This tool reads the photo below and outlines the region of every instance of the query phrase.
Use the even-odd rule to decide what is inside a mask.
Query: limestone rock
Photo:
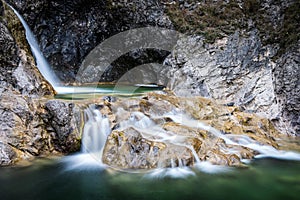
[[[226,104],[230,104],[242,107],[247,112],[256,113],[262,116],[275,121],[279,129],[283,132],[290,134],[296,134],[299,132],[297,128],[299,113],[298,103],[300,95],[297,82],[299,73],[296,73],[298,67],[299,53],[297,45],[285,54],[277,61],[272,61],[272,57],[275,53],[272,47],[262,45],[256,31],[252,31],[247,37],[243,36],[238,31],[233,35],[221,40],[217,40],[214,44],[204,45],[203,38],[192,36],[187,37],[180,40],[171,56],[167,58],[166,62],[169,67],[165,71],[168,75],[168,85],[177,95],[182,96],[200,95],[214,99]]]
[[[151,169],[159,167],[193,166],[197,159],[201,161],[208,161],[216,165],[237,166],[243,166],[241,159],[252,159],[258,152],[243,145],[229,144],[225,141],[224,137],[237,142],[240,140],[252,142],[257,144],[270,146],[279,149],[281,148],[282,134],[276,130],[272,123],[267,119],[251,113],[242,112],[240,108],[226,105],[221,105],[214,101],[203,97],[178,97],[167,91],[163,92],[156,92],[150,93],[138,99],[134,98],[129,98],[125,99],[117,98],[115,101],[105,105],[105,102],[98,102],[99,111],[107,116],[116,116],[108,118],[111,124],[112,132],[108,137],[103,153],[103,162],[111,167],[119,169]]]
[[[277,119],[277,123],[281,124],[283,130],[294,133],[300,136],[300,72],[300,39],[297,44],[292,47],[284,54],[277,60],[277,65],[273,67],[274,88],[276,97],[276,101],[278,102],[281,112],[279,118]]]
[[[163,143],[150,141],[142,137],[140,133],[136,129],[130,128],[120,132],[116,131],[112,132],[109,137],[105,147],[104,156],[103,162],[113,167],[127,169],[150,169],[160,167],[171,167],[171,158],[175,161],[180,157],[184,163],[189,164],[194,161],[190,150],[185,147],[172,146],[168,146]]]

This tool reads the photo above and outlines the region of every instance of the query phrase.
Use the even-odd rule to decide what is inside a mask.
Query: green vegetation
[[[298,1],[284,10],[284,20],[282,25],[279,29],[277,33],[277,30],[276,32],[278,35],[280,47],[278,54],[280,54],[284,53],[284,50],[288,48],[291,45],[300,40],[300,1]]]
[[[193,34],[200,34],[205,36],[206,42],[213,43],[216,39],[221,38],[225,36],[234,32],[236,28],[244,25],[243,20],[243,13],[236,1],[230,1],[230,3],[226,3],[223,1],[217,0],[219,1],[210,0],[203,2],[189,0],[185,2],[187,2],[190,6],[187,8],[177,2],[173,4],[166,4],[166,11],[174,25],[176,30],[184,33]]]
[[[222,0],[208,0],[204,1],[188,0],[186,1],[188,6],[181,5],[178,0],[177,0],[172,3],[165,3],[167,13],[174,25],[175,29],[183,33],[203,35],[207,43],[212,43],[216,40],[233,33],[236,29],[245,29],[254,28],[249,26],[249,20],[252,19],[255,27],[259,30],[262,43],[265,45],[277,43],[280,47],[277,56],[280,56],[288,47],[296,42],[300,39],[300,11],[300,1],[296,0],[293,4],[289,5],[286,9],[282,9],[279,15],[283,15],[283,20],[274,24],[274,16],[270,16],[266,9],[261,5],[261,1],[257,0],[246,0],[239,4],[237,0],[231,0],[227,3]],[[274,3],[280,7],[282,1],[274,1]]]

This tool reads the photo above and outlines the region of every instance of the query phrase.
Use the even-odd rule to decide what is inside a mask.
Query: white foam
[[[192,171],[191,168],[187,167],[175,167],[173,168],[160,168],[156,169],[149,173],[144,176],[146,178],[155,179],[170,178],[174,178],[176,179],[181,178],[185,178],[190,176],[194,176],[196,175],[195,172]]]
[[[103,149],[107,139],[107,136],[111,133],[110,124],[110,123],[107,117],[105,117],[101,114],[99,110],[95,109],[95,105],[90,105],[85,111],[86,118],[83,131],[82,140],[82,149],[81,149],[83,153],[101,153]]]
[[[81,171],[90,170],[102,170],[108,167],[106,165],[102,163],[101,156],[98,154],[79,153],[79,154],[63,157],[62,162],[66,164],[66,168],[65,169],[66,171],[77,170]]]
[[[197,169],[202,172],[210,174],[225,173],[232,171],[232,168],[225,166],[218,165],[214,165],[209,162],[205,161],[201,162],[197,162],[195,165],[196,169]]]

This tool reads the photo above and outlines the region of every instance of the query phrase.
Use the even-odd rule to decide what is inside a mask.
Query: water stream
[[[159,116],[147,116],[140,112],[132,112],[130,118],[120,122],[117,130],[121,131],[131,127],[138,131],[145,138],[151,141],[177,145],[191,149],[196,164],[191,167],[185,166],[179,157],[176,165],[172,158],[170,168],[162,168],[158,163],[158,168],[141,173],[133,174],[112,171],[102,161],[103,151],[107,138],[111,132],[109,119],[98,110],[95,105],[89,105],[84,111],[84,122],[81,152],[58,160],[37,164],[30,168],[8,168],[0,171],[0,180],[1,184],[0,193],[4,195],[4,199],[16,198],[39,199],[42,195],[49,194],[45,199],[52,199],[68,197],[72,199],[181,199],[232,199],[260,199],[259,192],[264,195],[264,199],[279,199],[279,197],[294,199],[298,198],[300,194],[299,180],[300,158],[300,153],[278,150],[272,147],[260,144],[247,136],[241,135],[224,135],[219,130],[191,118],[182,111],[176,111]],[[223,140],[229,145],[247,147],[260,153],[254,158],[269,158],[260,160],[255,160],[248,165],[250,169],[245,171],[228,167],[213,165],[208,162],[201,161],[193,147],[185,143],[186,136],[180,136],[164,129],[154,120],[167,118],[176,123],[189,127],[208,131],[211,136]],[[97,93],[127,93],[121,90],[116,91],[112,88],[90,87],[69,87],[63,86],[40,51],[37,41],[23,18],[16,10],[12,8],[21,21],[26,31],[26,36],[39,69],[42,74],[59,94],[68,94],[73,95],[74,93],[87,95]],[[171,181],[167,178],[178,178],[181,180]],[[288,192],[291,187],[294,193]],[[122,107],[117,111],[122,113]],[[286,160],[287,166],[281,160]],[[15,191],[8,191],[13,187]],[[234,149],[228,149],[228,153]],[[269,189],[271,193],[264,191]],[[156,181],[163,178],[163,181]],[[257,180],[252,178],[257,176]],[[35,192],[27,193],[34,190]]]
[[[193,168],[185,166],[179,157],[177,161],[179,166],[174,164],[176,161],[171,159],[171,167],[169,168],[160,167],[160,163],[158,163],[158,168],[153,170],[149,170],[145,176],[149,178],[160,178],[164,177],[181,178],[195,175],[195,169],[205,173],[223,173],[233,170],[233,168],[223,166],[213,165],[206,161],[201,161],[193,147],[185,143],[187,137],[178,135],[169,131],[164,130],[161,125],[155,123],[154,119],[161,119],[168,118],[177,123],[182,125],[207,131],[214,137],[222,139],[228,144],[235,146],[240,146],[250,148],[260,153],[254,158],[272,158],[286,160],[300,161],[300,154],[296,152],[292,152],[274,149],[274,147],[261,144],[247,136],[243,135],[235,135],[231,134],[225,135],[219,131],[212,127],[191,118],[182,112],[175,111],[161,116],[152,116],[153,119],[140,112],[132,112],[129,118],[120,122],[118,128],[115,130],[122,131],[129,128],[133,128],[139,132],[142,136],[144,138],[150,141],[176,145],[190,149],[194,157],[195,163]],[[81,154],[65,158],[70,161],[69,165],[72,169],[76,168],[82,170],[95,165],[95,163],[102,168],[109,167],[102,164],[103,149],[108,136],[111,132],[109,121],[106,117],[102,115],[98,109],[93,105],[91,105],[85,109],[85,123],[83,131],[82,146]],[[234,153],[234,149],[227,148],[223,150],[225,154]],[[118,112],[121,116],[124,108],[119,108]],[[84,158],[86,160],[85,164],[77,164],[83,162]]]

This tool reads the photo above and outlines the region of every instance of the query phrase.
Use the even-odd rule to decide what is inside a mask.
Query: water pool
[[[248,168],[242,169],[234,169],[228,172],[213,174],[209,174],[201,172],[195,172],[196,175],[178,179],[168,177],[162,178],[150,178],[144,173],[136,173],[118,172],[111,169],[89,168],[80,168],[69,170],[67,166],[71,164],[65,162],[60,159],[38,159],[31,166],[23,167],[9,167],[0,169],[0,189],[1,199],[5,200],[12,199],[57,199],[90,199],[113,200],[120,199],[124,200],[157,199],[241,199],[262,199],[266,200],[285,199],[299,199],[300,193],[300,161],[283,161],[272,159],[259,159],[252,161]]]

